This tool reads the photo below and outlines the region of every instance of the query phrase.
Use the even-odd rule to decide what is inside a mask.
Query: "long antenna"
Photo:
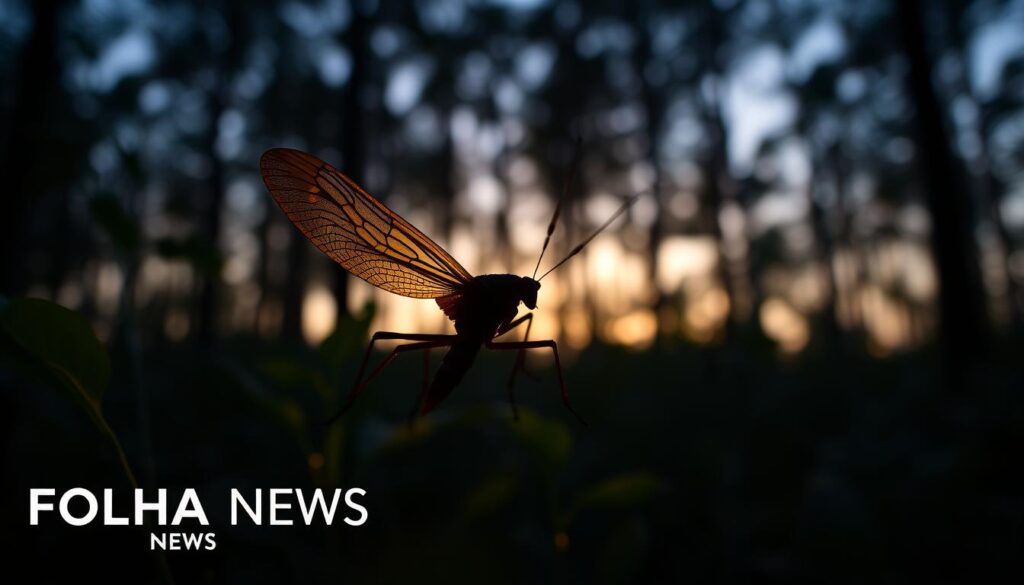
[[[541,280],[548,274],[552,272],[578,253],[598,235],[604,230],[616,219],[628,209],[644,193],[639,193],[632,196],[607,220],[598,229],[570,251],[568,255],[541,276],[537,281]]]
[[[560,197],[556,205],[553,216],[549,224],[542,249],[537,261],[532,278],[536,278],[540,263],[548,246],[560,215],[564,200],[568,197],[572,183],[573,178],[578,170],[581,154],[581,138],[577,137],[574,144],[574,152],[572,162],[570,163],[569,172],[563,185],[563,189]]]

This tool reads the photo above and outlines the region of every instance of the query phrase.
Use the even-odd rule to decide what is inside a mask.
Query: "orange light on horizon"
[[[687,295],[688,299],[692,296],[693,300],[688,300],[683,314],[683,334],[693,341],[700,343],[709,343],[714,339],[716,332],[723,327],[728,316],[730,305],[728,296],[723,289],[715,287],[707,289],[697,294]]]
[[[761,306],[759,315],[762,328],[769,337],[776,341],[783,352],[788,353],[796,353],[803,349],[809,341],[810,335],[809,325],[806,318],[785,301],[775,296],[765,300]]]
[[[307,291],[303,300],[302,311],[302,330],[305,340],[312,345],[316,345],[329,335],[334,328],[337,316],[337,303],[330,289],[322,284],[318,284],[310,287]]]
[[[644,349],[653,344],[657,333],[657,318],[652,311],[644,309],[638,309],[627,314],[610,320],[603,329],[604,335],[608,341],[635,349]]]

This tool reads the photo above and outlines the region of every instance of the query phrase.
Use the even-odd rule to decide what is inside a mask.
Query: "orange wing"
[[[297,150],[279,148],[267,151],[261,158],[260,165],[263,180],[277,203],[297,228],[319,249],[355,276],[389,292],[413,298],[435,298],[458,294],[473,278],[451,255],[400,216],[389,209],[332,166],[313,156]]]

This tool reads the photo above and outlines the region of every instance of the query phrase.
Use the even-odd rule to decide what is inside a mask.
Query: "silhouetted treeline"
[[[381,197],[430,214],[429,233],[446,243],[462,228],[505,271],[527,264],[528,249],[511,245],[510,233],[523,230],[507,210],[525,193],[559,194],[576,136],[582,138],[584,168],[559,245],[567,247],[593,220],[581,213],[592,195],[649,191],[636,222],[622,229],[622,254],[640,259],[650,285],[685,263],[666,251],[674,238],[709,238],[717,251],[710,269],[685,282],[628,291],[626,305],[655,314],[657,335],[687,335],[686,307],[699,303],[694,289],[718,288],[728,300],[727,317],[712,328],[720,341],[763,326],[765,301],[781,300],[812,329],[808,341],[834,347],[839,336],[861,335],[890,351],[940,338],[952,362],[986,347],[986,338],[1020,324],[1019,274],[1012,132],[1021,55],[998,24],[1021,10],[1015,2],[982,2],[929,6],[888,2],[783,4],[767,1],[717,5],[528,3],[522,6],[429,2],[397,6],[328,0],[322,2],[198,3],[108,6],[84,2],[12,3],[6,33],[5,183],[19,196],[5,197],[5,263],[5,292],[65,298],[98,320],[109,320],[102,296],[121,292],[98,284],[99,265],[112,259],[108,236],[95,229],[81,202],[112,195],[149,239],[193,240],[239,272],[224,286],[193,263],[178,270],[196,286],[170,294],[145,272],[131,284],[169,302],[139,306],[144,324],[166,322],[171,304],[190,313],[187,337],[207,342],[236,330],[279,331],[296,340],[303,335],[302,307],[312,281],[327,283],[342,314],[350,308],[348,279],[317,256],[295,231],[285,243],[272,237],[285,230],[255,177],[255,160],[264,148],[286,143],[329,157]],[[896,282],[872,274],[873,254],[910,249],[893,261],[916,282],[910,299]],[[596,332],[615,317],[568,276],[569,299],[588,308]],[[806,303],[767,283],[808,271],[816,302]],[[222,317],[242,290],[260,296],[247,320]],[[909,325],[880,334],[894,318]]]

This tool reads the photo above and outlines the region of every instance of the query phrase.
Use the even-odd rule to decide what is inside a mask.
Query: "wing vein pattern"
[[[267,151],[260,160],[262,177],[272,196],[294,225],[319,249],[352,274],[386,291],[413,298],[436,298],[456,294],[473,278],[450,254],[408,222],[378,201],[337,169],[313,156],[297,150],[277,148]]]

